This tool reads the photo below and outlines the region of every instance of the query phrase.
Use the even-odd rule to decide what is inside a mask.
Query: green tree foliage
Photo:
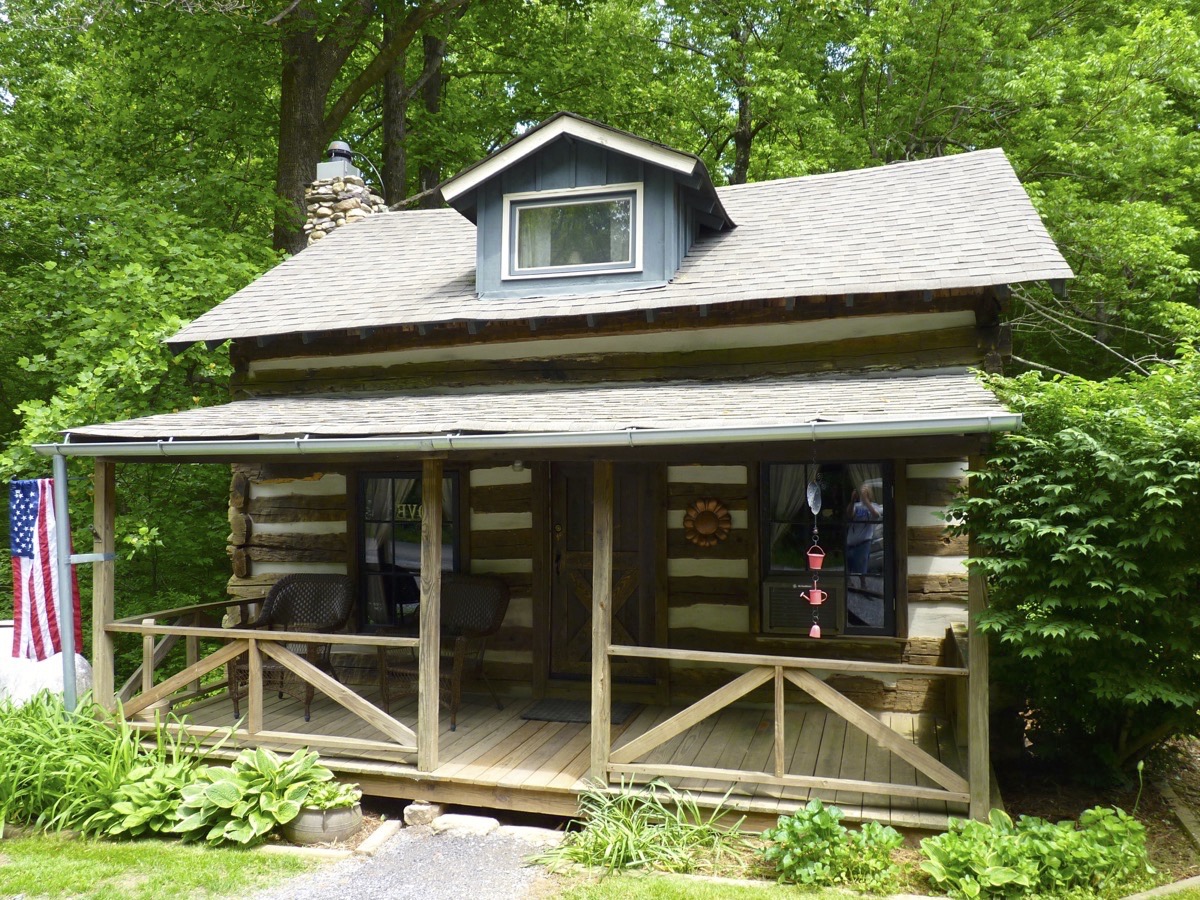
[[[1195,599],[1200,586],[1200,531],[1193,525],[1200,492],[1200,355],[1187,347],[1178,365],[1154,367],[1150,375],[1091,382],[1076,377],[1045,381],[1035,374],[990,382],[1006,402],[1024,415],[1024,431],[1002,438],[985,471],[972,477],[979,493],[960,502],[961,530],[973,529],[981,556],[972,563],[991,582],[991,606],[981,619],[983,629],[998,638],[1000,654],[995,675],[1024,700],[1034,753],[1072,760],[1078,772],[1086,759],[1104,766],[1127,766],[1167,736],[1195,732],[1200,703],[1200,613]]]
[[[276,260],[263,238],[271,218],[269,134],[264,134],[264,110],[270,113],[269,82],[255,81],[255,56],[226,21],[185,16],[168,7],[152,7],[141,14],[114,9],[92,20],[82,5],[34,2],[5,3],[13,27],[0,33],[0,68],[5,101],[0,107],[0,163],[7,173],[0,199],[0,328],[10,338],[0,350],[0,390],[4,444],[0,472],[5,478],[46,475],[49,462],[32,454],[32,443],[54,441],[61,428],[221,402],[227,397],[228,362],[198,347],[174,357],[161,341],[247,282]],[[224,552],[227,468],[120,466],[118,475],[121,611],[124,615],[175,604],[170,599],[215,599],[228,575]],[[90,548],[89,464],[71,465],[76,545]],[[246,78],[232,82],[217,70],[239,68]]]

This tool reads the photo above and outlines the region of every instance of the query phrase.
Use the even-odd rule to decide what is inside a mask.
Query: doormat
[[[536,702],[521,715],[522,719],[529,720],[574,723],[590,723],[590,701],[545,699]],[[622,724],[639,708],[638,704],[627,702],[617,702],[612,705],[611,714],[611,724]]]

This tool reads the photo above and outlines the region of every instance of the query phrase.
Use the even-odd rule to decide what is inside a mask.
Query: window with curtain
[[[360,537],[359,548],[360,597],[365,599],[360,606],[361,627],[367,631],[383,626],[416,627],[420,596],[421,556],[422,479],[420,471],[364,475],[359,482]],[[443,478],[442,570],[448,572],[458,569],[458,473],[446,473]]]
[[[892,511],[892,472],[889,464],[878,462],[860,463],[778,463],[765,465],[762,472],[763,576],[769,579],[793,579],[801,583],[808,577],[807,550],[813,544],[814,528],[826,555],[820,575],[821,587],[832,595],[845,598],[845,634],[895,634],[895,619]],[[814,481],[821,486],[821,508],[815,520],[807,500],[807,486]]]
[[[612,192],[552,196],[546,199],[529,199],[521,194],[507,200],[509,246],[505,248],[508,277],[535,277],[540,275],[577,274],[634,270],[639,264],[637,224],[639,189]]]

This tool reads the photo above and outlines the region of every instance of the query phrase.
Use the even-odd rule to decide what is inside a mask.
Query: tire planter
[[[363,817],[360,803],[353,806],[327,810],[311,807],[303,807],[296,818],[281,826],[281,835],[292,844],[307,845],[344,841],[356,833],[362,825]]]

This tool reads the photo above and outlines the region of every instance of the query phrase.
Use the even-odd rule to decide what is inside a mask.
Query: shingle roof
[[[295,396],[238,400],[228,404],[72,429],[70,439],[131,441],[237,439],[284,437],[351,437],[458,434],[520,434],[593,433],[631,429],[695,430],[784,426],[813,423],[867,423],[963,417],[982,419],[1008,413],[995,397],[966,369],[948,369],[789,376],[726,381],[687,381],[652,383],[614,383],[564,387],[528,386],[383,394]]]
[[[517,298],[478,298],[475,293],[475,227],[453,210],[394,212],[372,216],[343,228],[275,268],[181,330],[169,343],[464,320],[507,320],[667,308],[759,299],[977,287],[1072,277],[1070,269],[1047,232],[1002,151],[986,151],[841,173],[778,180],[718,189],[722,201],[738,227],[730,232],[700,235],[671,283],[648,289]]]

